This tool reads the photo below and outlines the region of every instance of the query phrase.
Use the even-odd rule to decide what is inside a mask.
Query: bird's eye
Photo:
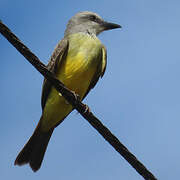
[[[97,21],[97,17],[95,15],[91,15],[89,18],[91,19],[89,20],[96,22]]]

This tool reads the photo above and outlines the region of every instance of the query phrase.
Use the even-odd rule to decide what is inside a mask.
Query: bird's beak
[[[123,28],[121,26],[117,24],[104,21],[103,20],[102,26],[103,24],[104,30],[107,30],[119,28]]]

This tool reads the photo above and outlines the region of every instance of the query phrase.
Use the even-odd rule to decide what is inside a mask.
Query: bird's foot
[[[73,97],[74,97],[76,101],[80,101],[81,100],[79,95],[74,91],[71,91],[72,94],[73,92]],[[65,102],[66,104],[70,104],[66,99]]]
[[[89,106],[85,104],[84,107],[85,105],[85,109],[83,113],[85,114],[86,113],[90,113],[91,112]]]

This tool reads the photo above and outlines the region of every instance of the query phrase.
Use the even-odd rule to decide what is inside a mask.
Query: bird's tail
[[[29,163],[30,166],[34,172],[38,170],[40,167],[46,150],[48,143],[53,132],[54,128],[50,130],[47,132],[41,132],[40,129],[40,124],[41,120],[40,120],[32,136],[31,136],[29,140],[21,151],[18,155],[14,163],[16,165],[21,165],[19,166]],[[41,118],[42,120],[42,117]]]

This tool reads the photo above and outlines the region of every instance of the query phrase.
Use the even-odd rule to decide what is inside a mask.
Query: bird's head
[[[67,25],[66,31],[65,32],[65,36],[71,34],[81,32],[93,34],[97,35],[102,32],[106,30],[114,29],[117,28],[121,28],[121,26],[117,24],[112,23],[104,21],[98,14],[92,12],[86,11],[82,12],[80,12],[78,13],[70,19]]]

